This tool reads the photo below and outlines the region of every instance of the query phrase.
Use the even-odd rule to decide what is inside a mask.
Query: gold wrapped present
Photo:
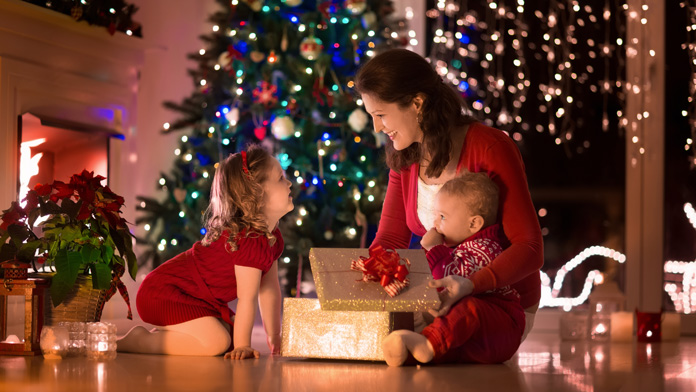
[[[398,255],[410,261],[410,265],[408,277],[410,285],[397,295],[390,297],[379,282],[367,282],[363,280],[363,272],[351,270],[351,262],[360,258],[369,256],[368,249],[334,248],[311,248],[309,256],[313,275],[322,310],[407,312],[426,311],[430,308],[438,308],[440,303],[436,290],[428,287],[428,282],[433,279],[423,250],[397,250]]]
[[[396,313],[377,311],[326,311],[321,309],[318,299],[290,298],[285,298],[283,306],[281,355],[285,357],[318,358],[367,360],[379,361],[384,360],[382,352],[382,340],[392,331],[398,329],[413,329],[413,313]]]

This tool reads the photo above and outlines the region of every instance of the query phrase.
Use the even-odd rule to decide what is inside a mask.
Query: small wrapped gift
[[[281,355],[285,357],[318,358],[367,360],[379,361],[384,360],[382,350],[382,340],[391,332],[398,329],[413,329],[413,313],[396,313],[376,311],[323,311],[317,299],[291,298],[285,298],[283,305],[282,334]]]
[[[311,248],[309,256],[313,275],[322,310],[406,312],[426,311],[430,308],[438,309],[440,302],[436,290],[428,287],[428,282],[433,279],[423,250],[396,250],[398,257],[409,261],[405,263],[410,264],[408,275],[404,276],[410,282],[408,286],[401,287],[399,292],[392,296],[385,289],[380,282],[374,282],[364,279],[364,271],[351,269],[357,260],[366,260],[371,257],[367,249],[331,248]],[[389,282],[400,282],[397,270]]]

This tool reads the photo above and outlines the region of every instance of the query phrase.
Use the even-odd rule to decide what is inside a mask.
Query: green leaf
[[[97,263],[92,266],[93,286],[94,289],[104,290],[110,287],[112,278],[111,273],[111,268],[107,265],[103,263]]]
[[[82,259],[85,264],[89,264],[93,263],[99,259],[100,254],[99,249],[98,249],[91,245],[87,244],[83,246],[81,251],[82,255]]]
[[[71,242],[77,238],[80,238],[82,234],[80,230],[78,228],[69,225],[59,229],[54,229],[57,230],[55,231],[60,233],[61,239],[62,240],[67,242]]]
[[[17,248],[13,242],[7,242],[9,243],[4,243],[0,248],[0,262],[14,259],[17,252]]]
[[[75,220],[80,210],[83,200],[79,200],[78,202],[74,202],[69,198],[67,198],[62,201],[61,206],[63,212],[68,215],[71,220]]]
[[[19,247],[26,239],[30,237],[31,232],[27,226],[22,224],[11,224],[7,229],[15,245]]]
[[[35,257],[36,251],[41,245],[42,241],[40,240],[36,240],[25,243],[19,249],[17,253],[17,259],[24,261],[30,261]]]
[[[101,250],[102,259],[108,263],[110,262],[114,255],[114,248],[110,246],[105,244],[106,245],[102,245]]]
[[[55,259],[55,266],[57,271],[52,280],[51,287],[51,296],[54,306],[57,306],[64,301],[66,295],[74,285],[78,274],[80,265],[82,262],[82,255],[78,252],[72,252],[64,249],[59,251]]]
[[[44,215],[53,215],[63,213],[59,205],[52,201],[48,201],[47,203],[41,206],[41,214]]]

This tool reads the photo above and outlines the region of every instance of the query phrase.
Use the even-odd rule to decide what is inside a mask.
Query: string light
[[[689,58],[689,62],[691,73],[689,80],[689,95],[687,101],[688,111],[683,109],[682,116],[687,117],[691,133],[691,138],[687,140],[687,145],[691,145],[691,140],[696,140],[696,0],[688,0],[681,3],[681,6],[686,9],[687,20],[686,27],[686,32],[687,40],[681,47],[687,51]],[[696,149],[691,148],[690,166],[692,169],[696,168]]]
[[[426,11],[426,16],[433,20],[433,42],[429,56],[434,67],[443,78],[457,87],[488,124],[505,130],[515,128],[524,131],[534,128],[539,132],[548,132],[551,136],[567,135],[555,141],[569,152],[571,143],[578,153],[589,147],[584,133],[578,137],[574,136],[580,127],[593,125],[571,120],[578,117],[587,117],[583,111],[583,101],[579,101],[577,94],[589,95],[601,91],[603,99],[602,129],[609,131],[613,118],[618,117],[617,127],[625,127],[626,122],[621,120],[621,110],[609,113],[613,106],[624,107],[625,96],[619,87],[623,86],[624,52],[620,46],[626,31],[619,0],[606,0],[604,8],[583,5],[579,0],[565,0],[548,3],[548,8],[528,12],[526,2],[522,0],[506,3],[488,0],[487,7],[479,13],[466,9],[466,3],[438,1],[435,8]],[[600,31],[604,34],[601,40],[587,39],[588,51],[577,51],[579,34],[596,34],[598,18],[605,20]],[[543,42],[539,43],[528,38],[531,24],[540,25]],[[547,72],[535,72],[536,77],[532,86],[530,69],[532,67],[547,67]],[[601,67],[599,62],[604,62],[604,77],[593,71]],[[482,73],[478,78],[469,74],[469,68]]]
[[[585,302],[589,297],[592,287],[596,280],[601,274],[596,269],[589,272],[585,280],[581,293],[576,297],[558,297],[562,287],[565,276],[588,258],[594,256],[600,256],[613,259],[620,263],[624,263],[626,259],[625,255],[615,250],[601,246],[593,246],[587,248],[574,257],[558,270],[554,279],[553,286],[551,280],[545,272],[541,271],[542,291],[540,303],[539,307],[560,307],[567,308],[579,305]]]

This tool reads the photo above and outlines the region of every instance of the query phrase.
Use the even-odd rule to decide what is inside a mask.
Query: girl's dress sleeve
[[[242,236],[237,243],[237,250],[233,254],[235,266],[242,266],[254,268],[262,270],[264,273],[268,271],[275,259],[273,250],[269,243],[267,238],[262,234],[256,234],[252,233],[247,237]]]

